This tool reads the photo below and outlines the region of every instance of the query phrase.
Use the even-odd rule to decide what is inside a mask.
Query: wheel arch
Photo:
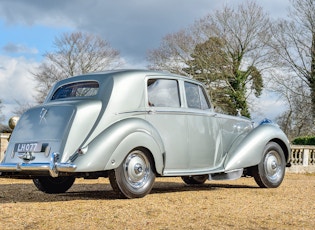
[[[164,167],[164,156],[163,152],[159,147],[159,146],[153,138],[145,132],[137,131],[127,136],[117,147],[109,159],[105,167],[106,170],[110,170],[118,167],[123,161],[128,154],[130,152],[135,149],[139,149],[144,150],[148,154],[152,161],[153,165],[153,169],[155,173],[162,174]]]
[[[284,141],[278,138],[273,138],[275,139],[270,140],[270,142],[274,142],[278,144],[281,148],[283,151],[287,164],[288,164],[288,163],[290,159],[290,148],[288,148],[288,147]]]

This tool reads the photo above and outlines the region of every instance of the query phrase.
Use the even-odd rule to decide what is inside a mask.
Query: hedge
[[[315,136],[306,136],[302,137],[299,137],[295,138],[292,142],[292,144],[297,145],[315,145]]]

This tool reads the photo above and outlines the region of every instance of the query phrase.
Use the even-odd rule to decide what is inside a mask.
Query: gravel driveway
[[[180,178],[158,178],[151,193],[142,199],[126,200],[120,200],[116,198],[107,179],[87,180],[77,179],[73,186],[67,193],[55,195],[45,194],[37,190],[30,180],[0,179],[0,229],[314,229],[315,223],[315,174],[286,174],[283,184],[278,189],[262,189],[257,186],[252,178],[244,178],[233,181],[210,181],[200,186],[188,186],[183,183]]]

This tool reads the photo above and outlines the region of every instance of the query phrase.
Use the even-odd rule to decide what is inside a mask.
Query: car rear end
[[[24,176],[49,175],[55,178],[60,173],[68,173],[76,171],[76,165],[71,162],[84,141],[88,136],[99,117],[102,107],[102,103],[97,97],[98,87],[98,82],[94,81],[80,81],[78,82],[72,82],[58,86],[56,90],[53,90],[49,99],[43,104],[30,109],[23,114],[19,120],[10,138],[10,141],[4,158],[0,164],[0,170],[1,176],[8,176],[15,177]]]

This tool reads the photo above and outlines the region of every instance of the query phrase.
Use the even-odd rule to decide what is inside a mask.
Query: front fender
[[[91,142],[86,146],[82,147],[87,150],[83,155],[79,154],[74,161],[77,166],[76,172],[87,172],[109,170],[118,167],[129,152],[136,147],[143,147],[148,149],[152,154],[155,162],[155,166],[158,173],[161,173],[163,169],[163,153],[165,152],[162,140],[155,128],[151,124],[144,120],[139,118],[130,118],[122,120],[115,123],[106,129],[101,133]]]
[[[260,125],[254,129],[243,138],[239,138],[234,142],[227,155],[224,165],[225,171],[228,171],[236,169],[244,168],[256,165],[260,163],[263,156],[263,152],[265,147],[268,142],[273,141],[277,142],[282,148],[285,154],[288,161],[288,156],[290,149],[289,141],[287,137],[280,128],[274,124],[268,123]]]

